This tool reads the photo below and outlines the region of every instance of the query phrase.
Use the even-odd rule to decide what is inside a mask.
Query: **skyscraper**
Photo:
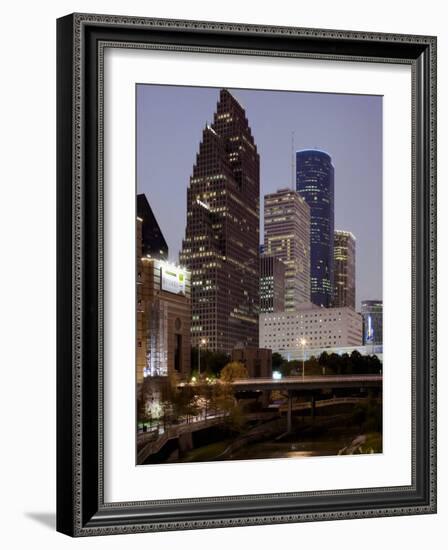
[[[260,259],[260,313],[267,313],[284,311],[285,303],[285,280],[286,266],[279,257],[261,254]]]
[[[212,124],[205,127],[187,193],[187,220],[185,237],[183,241],[180,261],[191,273],[192,303],[192,345],[201,345],[209,349],[229,352],[237,345],[258,346],[259,276],[259,155],[243,108],[228,90],[222,89]]]
[[[355,309],[356,305],[356,240],[353,234],[347,231],[336,230],[334,234],[334,292],[333,307],[350,307]]]
[[[304,199],[295,191],[286,188],[265,196],[264,201],[264,246],[265,254],[276,257],[282,260],[286,267],[285,276],[285,311],[294,311],[299,304],[310,301],[310,210]]]
[[[158,259],[168,259],[168,246],[145,194],[137,194],[137,215],[141,220],[142,225],[141,229],[142,233],[142,256],[149,256]]]
[[[331,305],[333,297],[334,269],[333,265],[334,259],[334,170],[330,156],[325,152],[318,150],[303,150],[296,152],[296,189],[305,200],[310,208],[311,220],[311,300],[314,304],[327,307]]]
[[[363,318],[363,341],[364,345],[379,345],[383,343],[383,302],[379,300],[365,300],[361,302],[361,314]]]

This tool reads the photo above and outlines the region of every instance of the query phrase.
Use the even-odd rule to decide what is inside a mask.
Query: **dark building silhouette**
[[[296,152],[296,189],[304,199],[310,208],[311,222],[310,234],[311,234],[310,260],[311,270],[311,300],[314,304],[330,308],[333,299],[334,265],[334,170],[330,156],[321,150],[304,150]]]
[[[228,91],[223,89],[220,93],[212,124],[205,127],[187,193],[187,220],[185,236],[179,262],[191,272],[192,326],[192,345],[214,350],[229,352],[237,345],[258,347],[259,276],[259,157],[244,109]]]
[[[333,307],[350,307],[355,309],[356,305],[356,239],[352,233],[347,231],[336,230],[334,236],[334,296]]]
[[[379,300],[365,300],[361,302],[361,314],[363,318],[363,341],[364,345],[379,345],[383,343],[383,302]]]
[[[150,257],[158,259],[168,259],[168,246],[155,217],[145,194],[137,194],[137,217],[142,220],[142,256]]]

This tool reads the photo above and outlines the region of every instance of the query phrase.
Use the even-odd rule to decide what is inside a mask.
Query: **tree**
[[[221,370],[220,374],[220,378],[223,382],[230,383],[237,379],[248,378],[248,373],[247,369],[244,364],[236,361],[234,361],[229,363]]]
[[[316,357],[312,356],[306,361],[305,362],[305,371],[307,375],[318,375],[322,374],[322,370],[324,367],[320,365]]]
[[[147,407],[147,403],[144,398],[142,387],[139,388],[137,395],[137,423],[141,423],[145,425],[151,419],[151,415],[149,410]]]
[[[230,409],[227,417],[226,418],[226,422],[231,430],[237,432],[242,432],[244,428],[246,422],[246,418],[242,410],[240,405],[238,403],[234,403]]]
[[[334,353],[331,353],[328,357],[328,367],[334,372],[338,374],[341,374],[342,367],[342,363],[341,358],[338,354]]]
[[[171,408],[173,419],[178,421],[184,419],[188,422],[191,417],[197,415],[199,411],[196,392],[191,386],[185,386],[182,388],[178,389],[172,394],[169,402],[168,402]]]
[[[352,419],[353,423],[357,425],[359,429],[365,432],[381,432],[382,428],[382,406],[380,401],[370,398],[366,404],[365,402],[357,404],[353,411]]]
[[[341,366],[341,373],[344,374],[352,374],[352,366],[351,359],[348,353],[344,353],[340,358]]]
[[[327,352],[323,351],[319,357],[318,361],[321,366],[325,367],[329,366],[328,363],[329,356]]]
[[[219,375],[219,374],[229,361],[229,357],[226,353],[222,352],[210,352],[210,356],[207,361],[207,372],[215,375]]]
[[[343,374],[347,375],[356,374],[379,374],[382,370],[382,364],[376,355],[362,355],[355,349],[350,355],[345,353],[340,356],[334,353],[330,354],[324,351],[320,356],[318,360],[320,367],[326,367],[326,374]]]
[[[376,355],[371,356],[366,357],[367,362],[366,371],[366,372],[370,374],[380,374],[382,371],[382,364],[378,357]]]
[[[277,352],[273,352],[275,353],[272,353],[272,369],[275,370],[279,370],[283,364],[284,362],[284,360],[281,354]]]
[[[235,396],[234,388],[232,382],[239,378],[247,378],[248,374],[246,367],[241,362],[230,362],[222,369],[220,377],[221,383],[216,384],[211,384],[212,392],[210,402],[211,406],[214,410],[224,413],[224,421],[228,429],[234,432],[240,432],[242,431],[246,421],[245,415]]]
[[[146,377],[138,387],[137,396],[137,418],[138,422],[146,423],[152,419],[158,419],[162,413],[161,403],[163,400],[163,396],[167,382],[165,378],[153,377]]]
[[[357,350],[353,350],[350,356],[351,363],[353,371],[354,372],[356,373],[363,372],[363,368],[366,362],[365,357],[360,354]]]
[[[223,352],[215,352],[207,349],[201,348],[200,355],[200,364],[201,374],[217,376],[229,361],[229,355]],[[198,363],[198,349],[194,347],[195,348],[191,348],[191,357],[192,373],[197,375]]]
[[[281,366],[277,369],[282,375],[286,377],[294,375],[298,373],[301,368],[302,362],[297,360],[292,360],[290,361],[284,361]]]

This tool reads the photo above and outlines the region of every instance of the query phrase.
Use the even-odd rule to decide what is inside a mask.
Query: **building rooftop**
[[[346,236],[350,236],[354,240],[356,240],[356,238],[354,234],[352,232],[344,230],[335,229],[335,233]]]

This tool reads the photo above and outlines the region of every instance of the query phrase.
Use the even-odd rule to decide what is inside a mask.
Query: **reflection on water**
[[[366,431],[352,421],[350,417],[334,415],[326,418],[316,418],[309,422],[296,423],[295,431],[287,434],[282,430],[284,425],[278,425],[279,429],[269,437],[265,436],[266,432],[261,432],[262,440],[256,431],[258,427],[253,428],[257,438],[247,439],[247,432],[233,438],[228,436],[224,439],[222,431],[214,431],[214,441],[209,443],[210,439],[210,434],[196,442],[196,447],[184,454],[171,457],[169,461],[195,462],[208,461],[261,459],[300,458],[323,456],[335,456],[339,454],[382,453],[382,437],[379,431]]]
[[[246,459],[277,458],[293,458],[337,455],[340,450],[351,442],[353,438],[353,432],[348,433],[339,434],[325,438],[309,439],[305,439],[294,441],[268,441],[250,444],[233,453],[226,458],[231,460]]]

